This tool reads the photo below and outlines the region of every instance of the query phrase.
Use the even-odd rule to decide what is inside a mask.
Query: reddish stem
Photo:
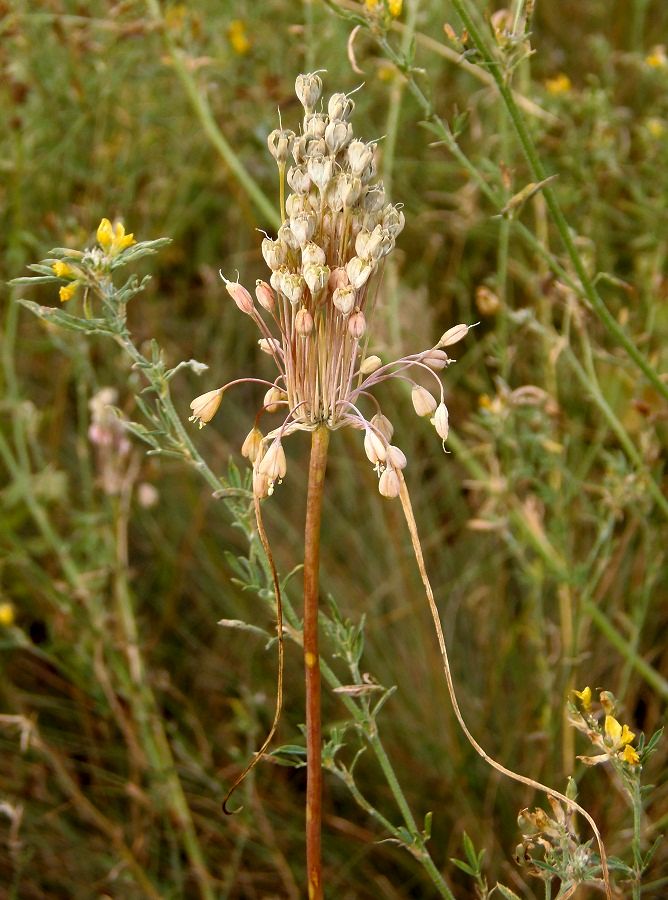
[[[304,574],[304,616],[303,637],[306,695],[307,786],[306,809],[306,850],[309,900],[323,900],[321,852],[322,786],[321,750],[321,705],[320,672],[318,645],[318,605],[320,529],[323,491],[329,439],[329,432],[325,426],[319,426],[312,434],[305,527]]]

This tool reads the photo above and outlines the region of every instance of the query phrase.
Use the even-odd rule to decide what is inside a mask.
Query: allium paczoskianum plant
[[[295,89],[305,112],[300,134],[281,128],[270,133],[267,145],[278,166],[281,224],[276,237],[265,236],[261,251],[271,272],[267,280],[257,280],[254,296],[240,283],[223,277],[227,291],[239,310],[253,320],[260,334],[259,347],[273,358],[278,374],[273,382],[265,382],[266,394],[241,451],[253,465],[253,488],[259,535],[272,561],[261,515],[261,501],[272,494],[288,472],[283,439],[297,430],[312,433],[305,531],[303,648],[305,661],[307,768],[306,830],[308,896],[313,900],[323,897],[320,851],[321,837],[321,758],[320,671],[318,649],[318,581],[321,505],[330,432],[347,426],[362,432],[364,452],[378,474],[379,493],[388,498],[400,498],[439,641],[448,688],[458,721],[477,752],[499,771],[567,803],[587,817],[599,841],[601,867],[609,896],[609,882],[604,848],[592,818],[571,800],[492,761],[466,728],[454,691],[442,628],[426,569],[403,472],[408,460],[400,448],[392,444],[393,427],[372,390],[394,377],[412,385],[411,399],[417,416],[428,418],[443,443],[448,435],[448,413],[438,372],[451,364],[447,349],[467,335],[470,326],[461,323],[449,328],[433,346],[388,363],[367,352],[375,308],[382,303],[381,272],[405,224],[402,208],[387,201],[382,181],[377,180],[377,146],[356,138],[350,121],[355,101],[340,92],[321,103],[321,80],[317,73],[298,76]],[[191,420],[203,426],[216,414],[225,390],[240,382],[263,382],[256,378],[241,378],[193,399]],[[282,618],[278,583],[275,577],[279,643],[279,691],[273,727],[252,764],[238,777],[227,798],[266,749],[273,735],[281,708],[282,662]],[[280,413],[280,423],[265,433],[260,429],[265,414]]]

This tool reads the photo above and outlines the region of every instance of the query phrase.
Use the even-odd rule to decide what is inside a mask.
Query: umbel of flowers
[[[254,492],[260,497],[270,495],[287,472],[283,440],[291,431],[350,426],[364,432],[364,451],[378,473],[380,494],[396,497],[401,489],[398,471],[406,465],[405,453],[392,444],[393,426],[369,391],[390,378],[402,378],[412,384],[412,400],[417,415],[429,418],[442,441],[448,437],[448,413],[437,372],[451,363],[445,349],[465,336],[469,327],[461,324],[449,329],[435,346],[389,363],[367,353],[370,321],[381,299],[379,288],[384,261],[392,251],[405,222],[402,208],[387,201],[382,181],[376,179],[378,146],[355,137],[351,120],[355,101],[343,93],[334,93],[325,104],[321,99],[322,79],[316,73],[297,76],[295,92],[305,111],[300,134],[280,128],[268,135],[268,147],[279,169],[282,224],[275,238],[267,236],[262,242],[262,253],[271,273],[266,280],[257,280],[254,296],[237,281],[225,280],[226,288],[239,309],[254,321],[260,333],[259,347],[273,358],[278,373],[274,383],[268,382],[263,405],[241,450],[254,466]],[[202,394],[191,403],[192,421],[207,424],[219,407],[226,386]],[[263,435],[258,425],[264,413],[283,412],[283,423]],[[433,392],[412,380],[418,371],[432,380]]]

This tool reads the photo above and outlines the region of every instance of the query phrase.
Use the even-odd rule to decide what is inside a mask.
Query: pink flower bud
[[[336,289],[333,294],[332,301],[334,305],[344,316],[348,316],[352,311],[355,305],[356,297],[356,292],[349,284]]]
[[[300,336],[305,337],[311,333],[313,329],[314,323],[312,315],[306,307],[300,308],[295,317],[295,330]]]
[[[382,413],[378,413],[371,419],[370,424],[385,437],[388,443],[391,440],[394,430],[392,423]]]
[[[448,356],[443,350],[437,349],[432,349],[420,357],[420,361],[433,370],[438,371],[446,367],[450,361]]]
[[[359,340],[364,335],[366,328],[366,322],[364,314],[360,310],[356,310],[348,319],[348,329],[349,333],[355,340]]]
[[[387,461],[390,466],[397,470],[406,468],[407,460],[403,451],[398,447],[394,445],[390,445],[387,450]]]
[[[260,305],[269,312],[272,312],[275,306],[275,295],[270,285],[266,282],[258,279],[256,282],[256,297]]]
[[[226,289],[239,309],[246,314],[252,314],[254,307],[253,300],[247,289],[237,282],[226,281]]]
[[[437,403],[434,397],[424,388],[417,385],[413,387],[411,398],[417,415],[422,417],[431,416],[435,413],[437,407]]]
[[[386,457],[386,447],[381,437],[368,427],[365,432],[364,443],[364,449],[368,459],[374,465],[385,461]]]

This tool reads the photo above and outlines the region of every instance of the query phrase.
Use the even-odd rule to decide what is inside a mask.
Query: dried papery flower
[[[401,488],[401,482],[396,470],[388,465],[380,475],[378,487],[381,495],[389,499],[394,499],[399,495]]]
[[[241,450],[242,455],[246,458],[248,458],[251,463],[255,463],[259,456],[261,449],[263,438],[262,432],[255,426],[248,434],[243,443]]]
[[[263,410],[285,414],[284,424],[270,435],[271,442],[263,460],[253,431],[244,442],[244,455],[255,458],[257,496],[266,496],[273,488],[258,477],[267,474],[272,457],[283,452],[282,438],[295,430],[315,431],[321,424],[333,430],[346,426],[365,430],[365,452],[382,479],[383,496],[398,496],[398,474],[407,462],[401,450],[393,448],[391,461],[385,459],[394,428],[377,406],[365,416],[364,407],[373,388],[394,377],[411,378],[410,370],[431,376],[451,363],[444,348],[465,336],[469,326],[459,325],[446,331],[437,345],[386,364],[376,355],[366,356],[366,338],[372,328],[369,312],[383,302],[378,290],[385,259],[391,254],[406,219],[400,205],[389,203],[382,182],[376,180],[377,146],[355,135],[352,120],[354,101],[344,93],[336,93],[320,108],[321,78],[317,73],[299,75],[294,88],[305,112],[299,136],[281,126],[270,134],[267,144],[278,165],[285,218],[275,238],[263,235],[261,251],[270,272],[266,281],[256,281],[255,300],[238,281],[226,281],[226,289],[240,310],[251,317],[260,331],[259,347],[276,361],[277,377],[264,396]],[[442,440],[447,433],[447,410],[426,387],[415,386],[411,395],[417,414],[430,418]],[[194,418],[202,424],[211,419],[221,399],[216,390],[198,398]]]
[[[444,441],[447,439],[449,431],[449,416],[447,408],[445,404],[441,402],[436,409],[434,416],[430,420],[436,431],[439,436]]]

